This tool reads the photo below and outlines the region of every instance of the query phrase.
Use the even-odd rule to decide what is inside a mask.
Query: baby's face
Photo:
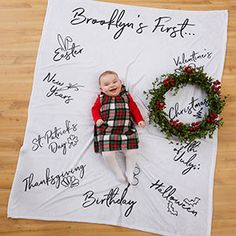
[[[122,85],[121,81],[116,75],[112,74],[109,74],[102,76],[100,80],[100,85],[101,91],[107,95],[108,96],[114,97],[119,95],[121,91]]]

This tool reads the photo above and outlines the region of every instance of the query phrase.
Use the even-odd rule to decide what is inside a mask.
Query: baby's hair
[[[118,74],[116,72],[109,70],[105,71],[99,76],[99,83],[100,85],[101,79],[102,77],[109,74],[113,74],[114,75],[118,78],[119,78]]]

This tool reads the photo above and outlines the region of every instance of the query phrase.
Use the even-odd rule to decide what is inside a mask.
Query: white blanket
[[[58,220],[99,223],[117,225],[165,235],[198,236],[210,235],[212,215],[212,199],[214,172],[217,148],[217,132],[212,139],[206,139],[182,144],[175,140],[170,142],[158,128],[149,123],[144,129],[138,128],[140,143],[134,185],[123,184],[118,181],[99,154],[94,153],[93,144],[93,130],[94,124],[91,113],[91,108],[99,92],[98,79],[99,74],[108,69],[117,72],[136,102],[148,124],[147,100],[143,92],[151,88],[154,79],[165,73],[172,72],[180,66],[204,66],[205,71],[215,79],[221,80],[224,64],[226,46],[228,11],[187,11],[156,9],[89,1],[67,0],[60,1],[49,0],[35,71],[32,95],[30,101],[26,131],[9,200],[8,217],[48,220]],[[207,108],[207,103],[204,92],[192,86],[186,86],[176,96],[166,95],[168,106],[166,110],[170,116],[188,122],[202,119]],[[123,155],[118,155],[119,163],[124,170]]]

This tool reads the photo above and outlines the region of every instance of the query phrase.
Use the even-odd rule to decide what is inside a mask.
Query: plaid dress
[[[98,128],[95,124],[94,131],[94,146],[95,152],[100,152],[120,150],[137,149],[138,147],[138,136],[136,128],[135,130],[134,122],[132,121],[128,103],[129,101],[128,94],[123,85],[120,95],[114,97],[110,97],[102,93],[100,96],[100,102],[101,106],[100,110],[101,118],[106,122]]]

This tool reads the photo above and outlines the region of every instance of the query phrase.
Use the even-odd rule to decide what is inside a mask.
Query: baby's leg
[[[137,150],[135,149],[132,149],[124,151],[124,153],[126,157],[126,175],[128,182],[132,184],[133,180],[133,174],[135,167],[135,166],[137,162]]]
[[[116,152],[114,151],[105,151],[107,152],[102,152],[102,155],[105,161],[112,170],[116,176],[121,182],[125,182],[126,180],[120,167],[117,162],[116,157]]]

